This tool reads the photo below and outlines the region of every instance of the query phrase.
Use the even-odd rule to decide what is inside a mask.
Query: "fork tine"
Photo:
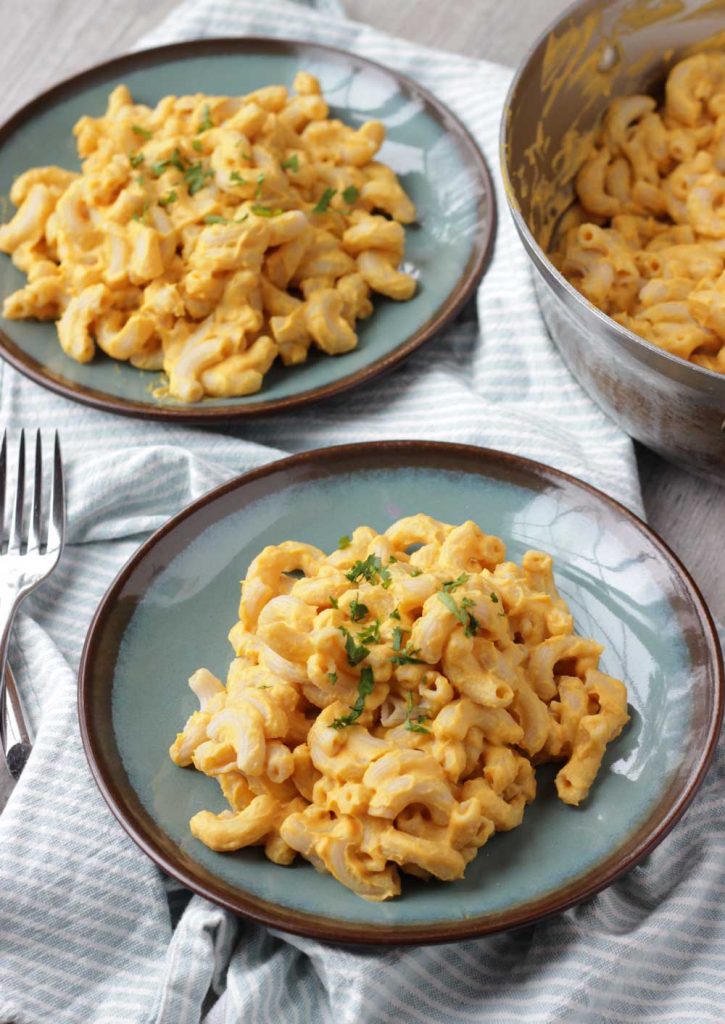
[[[21,429],[18,453],[17,484],[15,498],[15,504],[9,544],[9,550],[20,551],[22,539],[25,481],[25,443],[24,430]]]
[[[32,509],[28,543],[28,552],[40,550],[41,544],[40,527],[42,495],[42,447],[41,432],[38,428],[36,432],[35,451],[34,480],[33,486]]]
[[[0,452],[0,552],[6,540],[5,523],[6,483],[7,449],[7,432],[4,430]]]
[[[51,509],[51,516],[48,527],[48,537],[47,548],[48,552],[62,549],[64,537],[65,505],[63,472],[59,436],[56,430],[54,438],[54,456],[50,505]]]

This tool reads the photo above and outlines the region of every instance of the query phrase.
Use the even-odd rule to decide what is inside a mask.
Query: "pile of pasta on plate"
[[[252,562],[243,583],[239,619],[229,635],[235,654],[225,684],[204,668],[188,680],[200,703],[170,748],[172,760],[216,778],[230,807],[218,815],[202,809],[189,821],[192,834],[215,851],[229,852],[260,843],[271,860],[287,866],[299,854],[362,897],[379,902],[401,892],[400,871],[426,879],[455,880],[495,832],[516,828],[536,793],[535,765],[562,761],[555,781],[560,800],[576,806],[587,797],[607,746],[628,722],[626,686],[598,669],[602,646],[574,633],[572,615],[555,587],[551,557],[529,550],[518,565],[505,559],[504,543],[469,521],[455,527],[420,514],[398,520],[382,534],[361,525],[330,554],[308,544],[289,541],[264,548]]]
[[[693,55],[675,65],[667,77],[664,105],[658,111],[655,99],[645,94],[614,98],[593,140],[590,154],[575,179],[578,201],[562,222],[558,247],[552,258],[561,271],[586,298],[625,327],[668,352],[715,372],[725,372],[725,52]]]
[[[390,167],[374,159],[386,135],[382,123],[370,120],[354,128],[331,116],[316,77],[301,71],[294,79],[295,96],[282,85],[267,86],[241,97],[195,95],[163,97],[153,108],[135,102],[125,85],[114,88],[103,117],[83,116],[74,127],[82,168],[80,173],[53,166],[29,169],[14,181],[9,198],[19,207],[12,220],[0,228],[0,247],[28,277],[27,285],[5,299],[4,316],[57,320],[58,340],[68,356],[85,364],[97,350],[142,369],[165,371],[168,381],[157,392],[185,402],[256,393],[277,358],[287,367],[306,361],[312,346],[331,356],[349,352],[357,346],[356,322],[373,314],[372,292],[397,300],[410,300],[416,289],[415,277],[400,269],[405,247],[404,225],[415,221],[416,211]]]

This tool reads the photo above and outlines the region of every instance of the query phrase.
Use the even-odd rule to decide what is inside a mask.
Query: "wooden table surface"
[[[3,0],[4,31],[0,39],[0,63],[3,87],[0,91],[0,121],[48,85],[84,67],[123,52],[175,8],[175,0]],[[349,16],[397,35],[454,52],[515,65],[542,29],[568,4],[566,0],[450,0],[343,0]],[[689,568],[715,615],[725,624],[725,488],[696,478],[668,464],[641,447],[638,457],[648,520]]]

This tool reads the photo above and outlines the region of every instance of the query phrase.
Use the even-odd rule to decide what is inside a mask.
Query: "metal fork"
[[[5,512],[7,501],[7,438],[4,433],[0,450],[0,811],[4,805],[26,760],[29,748],[19,752],[16,746],[8,750],[6,675],[7,650],[15,614],[22,600],[38,586],[55,568],[63,547],[65,519],[64,486],[59,437],[55,432],[50,496],[45,516],[43,498],[43,460],[41,434],[39,429],[36,433],[32,499],[29,522],[25,514],[25,432],[21,430],[18,451],[17,479],[12,505],[10,532],[5,529]]]

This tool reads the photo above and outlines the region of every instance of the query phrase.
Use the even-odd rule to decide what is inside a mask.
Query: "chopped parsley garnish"
[[[154,134],[152,132],[138,125],[132,125],[131,128],[134,134],[146,140],[150,140]]]
[[[345,627],[339,627],[341,632],[345,638],[345,649],[349,664],[354,667],[367,657],[369,650],[367,647],[357,644],[355,639]]]
[[[371,553],[365,560],[359,560],[355,562],[350,571],[346,573],[346,577],[352,582],[356,582],[362,577],[372,584],[380,581],[386,590],[392,583],[392,578],[389,571],[383,566],[379,557]]]
[[[328,595],[331,606],[335,609],[339,608],[338,599],[332,595]]]
[[[143,174],[138,174],[134,179],[137,184],[142,185],[144,184],[145,180],[145,178]]]
[[[338,678],[336,670],[328,673],[328,678],[330,682],[333,686],[337,684]]]
[[[132,168],[137,168],[143,163],[145,158],[143,153],[139,152],[140,153],[133,154],[129,156],[129,161]]]
[[[336,189],[330,187],[326,188],[321,197],[311,212],[316,213],[326,213],[328,209],[330,202],[335,195],[337,191]]]
[[[417,664],[424,664],[423,660],[416,657],[420,649],[413,648],[409,642],[404,649],[400,650],[392,656],[391,661],[394,665]]]
[[[257,182],[254,197],[256,199],[260,198],[263,186],[265,179],[264,173],[260,173],[257,177]]]
[[[211,214],[204,217],[204,223],[209,224],[228,224],[234,222],[229,219],[221,215],[215,215]]]
[[[195,151],[200,153],[203,152],[203,145],[200,139],[194,138],[191,143],[192,147]]]
[[[493,603],[499,603],[499,599],[497,595],[493,592],[490,594],[490,598]]]
[[[449,592],[439,592],[437,596],[440,601],[456,618],[464,627],[464,632],[466,636],[470,637],[474,635],[480,624],[471,613],[466,610],[475,603],[469,598],[464,596],[460,608]]]
[[[178,199],[178,195],[174,190],[170,190],[166,195],[158,200],[160,206],[165,207],[169,206]]]
[[[214,127],[214,125],[211,119],[209,105],[207,102],[202,109],[202,119],[196,133],[199,134]]]
[[[294,173],[298,173],[299,169],[299,159],[297,154],[293,154],[291,157],[282,163],[282,168],[292,170]]]
[[[332,728],[339,729],[350,725],[359,719],[364,710],[365,702],[365,698],[373,692],[374,686],[374,678],[371,666],[365,666],[362,670],[358,685],[358,694],[355,703],[347,715],[337,718],[331,723]]]
[[[377,619],[374,622],[366,626],[358,635],[358,640],[364,644],[373,644],[380,643],[380,635],[379,631],[380,623]]]
[[[230,175],[230,180],[234,183],[240,185],[248,184],[247,180],[242,177],[235,169]]]
[[[343,550],[350,546],[351,540],[348,535],[342,535],[338,541],[338,549]]]
[[[410,572],[410,576],[412,577],[416,577],[420,576],[423,572],[423,570],[419,568],[415,567],[412,567]]]
[[[347,205],[352,205],[358,199],[360,194],[358,189],[353,184],[344,189],[341,196]]]
[[[368,607],[363,603],[359,602],[354,598],[350,603],[349,609],[352,621],[356,622],[362,620],[368,613]]]
[[[400,621],[400,613],[398,608],[396,607],[390,614],[389,618],[394,619]]]
[[[406,699],[407,703],[405,722],[405,728],[409,731],[428,734],[431,731],[421,723],[428,720],[428,715],[421,712],[413,715],[414,707],[412,692],[408,691]]]
[[[213,178],[215,173],[213,169],[203,167],[200,161],[189,166],[184,172],[184,179],[186,182],[189,194],[193,196],[208,183],[207,179]]]
[[[284,211],[280,208],[272,208],[259,204],[253,204],[251,207],[251,212],[257,216],[270,218],[281,215]]]
[[[141,210],[133,214],[132,219],[135,221],[143,222],[143,221],[148,210],[150,204],[148,200],[145,200],[142,206]]]
[[[393,634],[392,638],[393,642],[393,650],[398,653],[401,650],[402,642],[403,631],[401,627],[397,626],[393,630]]]
[[[178,148],[175,148],[170,158],[158,162],[151,165],[151,169],[154,175],[158,178],[171,165],[183,173],[186,169],[186,166]]]
[[[448,581],[443,584],[444,591],[451,593],[467,582],[470,577],[467,573],[462,573],[454,580]]]

